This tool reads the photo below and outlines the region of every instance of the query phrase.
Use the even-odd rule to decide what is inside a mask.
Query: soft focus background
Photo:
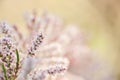
[[[120,53],[119,55],[120,49],[120,26],[120,0],[0,0],[0,20],[7,20],[9,23],[14,24],[14,23],[20,26],[20,31],[21,31],[25,34],[26,34],[26,30],[24,22],[23,15],[26,11],[31,12],[35,9],[39,14],[41,14],[45,11],[51,12],[56,15],[60,16],[65,22],[65,24],[71,23],[79,25],[86,33],[90,34],[90,38],[89,43],[90,47],[97,51],[97,55],[111,67],[114,71],[114,73],[119,80],[119,75],[120,71],[119,67],[120,67],[119,61]]]

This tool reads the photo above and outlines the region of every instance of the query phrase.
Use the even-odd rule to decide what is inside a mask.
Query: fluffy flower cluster
[[[35,15],[33,15],[32,20],[30,16],[29,16],[27,20],[27,25],[29,32],[29,34],[27,38],[22,35],[21,34],[15,25],[10,25],[5,22],[1,22],[0,25],[0,63],[1,67],[0,72],[0,80],[51,80],[55,78],[58,79],[58,77],[62,75],[68,69],[69,61],[64,55],[62,50],[62,46],[58,44],[59,43],[53,41],[58,35],[59,34],[56,34],[52,36],[50,32],[52,27],[55,22],[50,22],[51,26],[49,25],[45,27],[42,27],[43,23],[47,24],[45,25],[49,24],[46,15],[46,18],[44,17],[43,21],[36,18]],[[56,24],[55,27],[56,27],[60,24]],[[51,76],[55,76],[54,78]],[[39,23],[43,22],[42,23],[42,24]],[[42,46],[39,45],[43,44],[42,45]],[[50,21],[52,21],[51,19]],[[48,18],[49,20],[49,17]],[[52,44],[51,42],[52,41]]]
[[[2,77],[1,75],[0,78],[2,80],[9,80],[7,79],[11,80],[17,77],[17,73],[19,68],[19,62],[17,60],[19,59],[15,56],[18,55],[18,51],[16,45],[16,41],[14,39],[13,35],[11,35],[11,31],[9,30],[8,25],[4,22],[3,21],[0,25],[0,27],[2,31],[1,35],[2,35],[4,36],[0,37],[0,59],[1,63],[0,63],[2,67],[3,71],[1,73]]]
[[[87,69],[94,71],[91,67],[92,59],[93,55],[89,53],[91,53],[91,51],[88,46],[85,45],[86,37],[84,37],[84,33],[79,31],[79,30],[76,26],[70,25],[66,27],[64,27],[64,25],[62,21],[59,17],[56,16],[51,14],[45,13],[39,18],[36,13],[32,13],[34,14],[28,14],[25,16],[27,27],[28,32],[27,36],[22,35],[16,25],[9,25],[5,22],[1,22],[0,25],[0,63],[1,67],[0,72],[0,80],[70,80],[70,77],[66,78],[66,76],[64,76],[69,74],[64,72],[68,71],[66,70],[72,71],[77,73],[82,72],[82,74],[80,73],[83,77],[85,71],[90,71]],[[78,80],[84,80],[79,77]],[[85,78],[89,80],[91,79],[89,78]],[[75,80],[77,79],[72,79]]]
[[[36,38],[33,42],[33,44],[28,51],[29,55],[35,55],[35,52],[33,51],[36,51],[38,47],[39,47],[42,42],[43,38],[43,36],[44,35],[40,34],[39,35],[38,34]]]

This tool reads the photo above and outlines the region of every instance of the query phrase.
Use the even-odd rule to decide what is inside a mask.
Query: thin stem
[[[2,68],[4,73],[5,80],[8,80],[6,69],[4,65],[5,64],[2,64]]]
[[[19,53],[17,49],[16,50],[16,55],[17,59],[15,72],[15,77],[17,77],[17,72],[18,72],[20,59],[19,60],[20,56],[19,58]]]

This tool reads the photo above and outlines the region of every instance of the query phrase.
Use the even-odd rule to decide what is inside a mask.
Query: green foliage
[[[8,80],[6,69],[3,63],[2,65],[2,69],[4,73],[5,80]]]

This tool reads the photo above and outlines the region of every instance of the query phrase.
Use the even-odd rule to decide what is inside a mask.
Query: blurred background
[[[25,35],[26,33],[25,23],[23,17],[23,16],[26,11],[31,12],[34,10],[35,10],[40,14],[41,14],[45,11],[51,12],[56,15],[60,16],[65,22],[65,24],[67,24],[71,23],[76,24],[87,33],[91,35],[90,36],[89,44],[91,47],[93,49],[97,51],[97,55],[101,58],[101,60],[105,61],[114,72],[114,73],[118,80],[120,75],[120,71],[119,67],[120,67],[119,61],[120,53],[119,55],[120,49],[120,26],[120,0],[0,0],[0,21],[3,20],[5,20],[12,24],[16,24],[20,27],[20,31],[22,31]]]

